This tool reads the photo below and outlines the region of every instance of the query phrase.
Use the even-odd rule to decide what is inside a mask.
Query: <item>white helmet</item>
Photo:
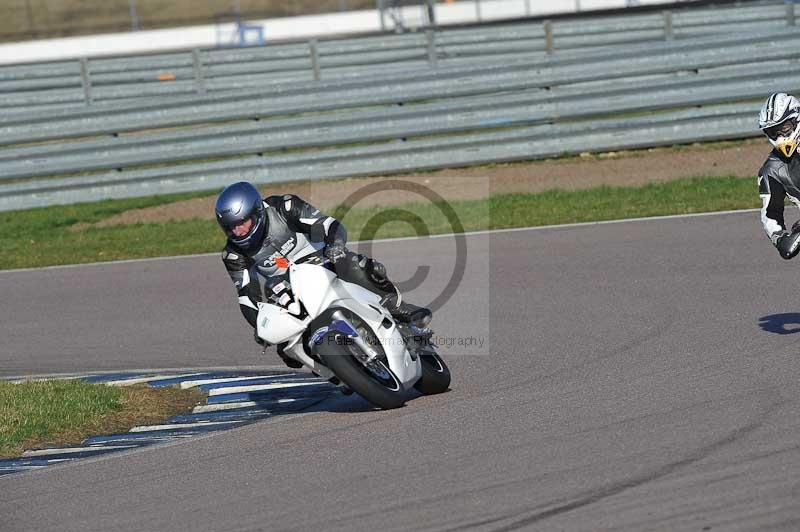
[[[798,146],[798,137],[800,133],[800,122],[798,118],[800,114],[800,101],[793,96],[783,93],[772,93],[762,107],[759,118],[759,128],[763,130],[772,145],[787,158],[792,156]]]

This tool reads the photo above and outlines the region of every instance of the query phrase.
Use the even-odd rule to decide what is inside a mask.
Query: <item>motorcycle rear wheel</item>
[[[451,380],[451,375],[447,365],[434,349],[430,349],[425,352],[420,354],[420,358],[422,369],[422,374],[419,380],[415,383],[414,387],[421,393],[425,395],[431,395],[443,393],[448,390]]]

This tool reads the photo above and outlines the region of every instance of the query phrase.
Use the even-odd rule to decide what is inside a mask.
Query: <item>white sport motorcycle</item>
[[[285,355],[297,360],[317,374],[335,384],[348,387],[373,404],[384,409],[398,408],[404,404],[409,390],[413,387],[423,394],[437,394],[447,391],[451,379],[449,370],[430,340],[432,331],[426,327],[396,322],[389,312],[380,305],[380,296],[358,285],[344,281],[325,266],[326,260],[318,252],[293,262],[283,257],[283,263],[288,269],[289,282],[293,296],[291,302],[283,306],[267,301],[258,304],[257,335],[270,344],[281,345]]]

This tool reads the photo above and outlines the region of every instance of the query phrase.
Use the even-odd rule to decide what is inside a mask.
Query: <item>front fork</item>
[[[331,315],[334,319],[330,327],[342,333],[359,348],[364,355],[362,362],[369,363],[379,356],[379,355],[371,345],[367,343],[364,339],[347,319],[342,312],[338,310]]]
[[[333,319],[330,325],[319,329],[312,336],[309,340],[307,347],[309,352],[314,351],[314,344],[325,340],[324,339],[329,332],[334,331],[344,335],[348,341],[352,341],[354,345],[358,346],[363,354],[362,363],[369,363],[379,356],[372,346],[367,343],[361,336],[352,324],[341,311],[338,310],[331,315]],[[299,353],[295,353],[295,356],[301,358],[301,361],[317,375],[324,378],[338,386],[342,386],[342,384],[336,376],[327,367],[320,364],[313,358],[311,357],[301,348]]]

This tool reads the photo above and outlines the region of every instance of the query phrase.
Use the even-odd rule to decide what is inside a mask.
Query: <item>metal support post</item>
[[[549,20],[545,20],[543,24],[544,25],[545,39],[545,52],[552,55],[554,46],[553,39],[553,35],[552,22]]]
[[[201,54],[199,49],[192,50],[193,66],[196,92],[203,95],[206,91],[202,59]]]
[[[85,104],[90,107],[93,103],[93,98],[92,94],[90,72],[88,60],[87,58],[80,58],[80,64],[82,85],[84,93]]]
[[[313,74],[313,79],[318,82],[321,78],[318,48],[318,44],[316,38],[309,41],[310,54],[311,58],[311,63]]]
[[[784,5],[786,6],[786,22],[787,26],[795,26],[795,2],[788,2]]]
[[[129,0],[129,11],[131,22],[131,31],[137,31],[140,29],[139,25],[139,21],[136,7],[135,0]]]
[[[426,0],[425,4],[425,12],[429,27],[436,27],[436,15],[435,6],[433,0]]]
[[[378,14],[380,19],[381,31],[386,31],[385,12],[385,0],[377,0],[377,8]]]
[[[673,40],[674,36],[673,22],[672,13],[670,10],[664,10],[662,14],[664,22],[664,36],[665,40]]]
[[[435,32],[429,29],[425,31],[426,38],[427,44],[428,62],[430,67],[435,68],[437,67],[438,60],[437,55],[435,39]]]

